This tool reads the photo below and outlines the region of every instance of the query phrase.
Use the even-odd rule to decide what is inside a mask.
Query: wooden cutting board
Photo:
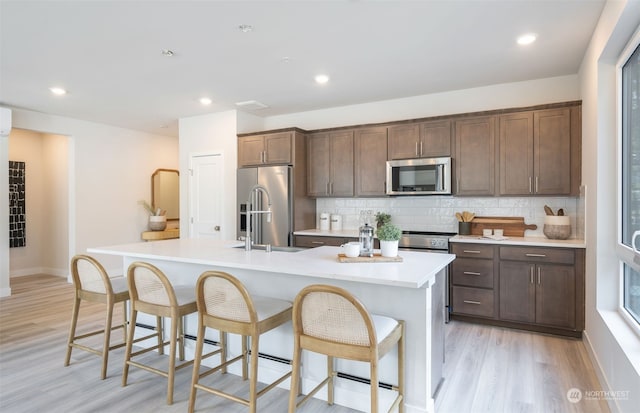
[[[504,229],[504,236],[523,237],[526,230],[533,230],[537,229],[537,225],[533,224],[525,224],[524,217],[475,217],[471,222],[471,235],[483,235],[483,229]]]
[[[338,256],[338,261],[342,263],[358,263],[381,262],[402,262],[403,258],[399,256],[393,257],[384,257],[379,253],[374,253],[373,257],[360,257],[362,256],[354,257],[347,257],[345,254],[341,253]]]

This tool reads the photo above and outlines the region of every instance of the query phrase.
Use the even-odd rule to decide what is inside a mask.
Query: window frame
[[[616,163],[617,183],[616,181],[617,199],[616,213],[617,215],[617,232],[616,245],[615,249],[618,261],[618,275],[617,279],[618,287],[618,303],[617,310],[620,315],[636,334],[640,336],[640,322],[635,319],[624,306],[625,293],[624,288],[624,265],[627,265],[636,271],[640,272],[640,251],[634,251],[634,249],[624,244],[623,219],[624,219],[623,184],[623,170],[624,166],[623,141],[623,94],[622,69],[636,50],[640,45],[640,29],[638,29],[631,38],[625,47],[620,56],[616,65],[616,120],[617,136],[616,142],[617,146],[616,150],[617,156]],[[640,244],[640,240],[636,243]]]

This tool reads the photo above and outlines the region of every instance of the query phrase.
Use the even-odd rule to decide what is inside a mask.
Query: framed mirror
[[[152,174],[151,181],[151,197],[153,208],[166,210],[166,214],[167,220],[179,220],[179,171],[172,169],[158,169]]]

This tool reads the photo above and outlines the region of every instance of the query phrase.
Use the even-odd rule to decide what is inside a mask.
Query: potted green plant
[[[387,223],[378,228],[377,235],[380,242],[381,254],[384,257],[396,257],[398,254],[398,244],[401,237],[402,233],[401,229],[393,224]]]
[[[391,215],[387,213],[383,212],[377,212],[375,216],[377,226],[375,227],[379,228],[385,224],[390,223],[391,221]]]

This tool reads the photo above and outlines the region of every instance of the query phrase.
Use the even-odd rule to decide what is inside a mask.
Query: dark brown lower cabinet
[[[480,251],[477,245],[455,243],[451,249],[458,257],[451,266],[452,281],[451,294],[452,318],[460,319],[557,334],[579,337],[584,329],[584,249],[513,246],[492,246],[496,263],[493,277],[496,282],[493,292],[486,272],[492,269],[490,260],[469,260],[467,252],[490,257],[489,251]],[[497,311],[490,311],[495,304]]]
[[[523,263],[503,261],[500,265],[500,319],[504,320],[519,321],[572,329],[576,327],[575,316],[575,271],[573,266],[565,265]]]

